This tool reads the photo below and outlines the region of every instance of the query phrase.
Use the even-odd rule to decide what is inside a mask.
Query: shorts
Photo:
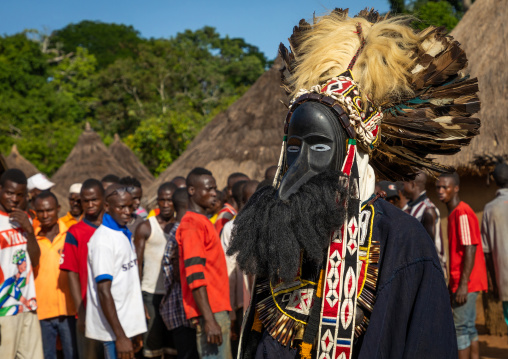
[[[15,315],[0,317],[0,352],[2,358],[18,358],[43,359],[43,352],[41,330],[40,324],[36,313],[31,311],[29,312],[21,312]]]
[[[221,328],[222,334],[222,345],[212,344],[207,342],[207,336],[203,328],[204,324],[204,320],[202,316],[198,317],[198,324],[196,327],[197,350],[201,359],[232,359],[230,336],[230,324],[231,324],[229,315],[227,311],[221,311],[223,312],[214,313],[215,320]]]
[[[176,350],[173,341],[171,333],[165,325],[159,310],[160,304],[163,298],[163,295],[153,294],[143,291],[142,294],[144,304],[150,317],[147,321],[147,332],[143,334],[143,355],[148,358],[155,357],[160,357],[164,353],[171,355],[176,355]]]
[[[476,314],[476,302],[479,292],[473,292],[467,294],[467,300],[465,304],[461,306],[453,305],[453,317],[457,338],[458,350],[465,350],[472,344],[470,343],[478,340],[478,333],[475,326]]]

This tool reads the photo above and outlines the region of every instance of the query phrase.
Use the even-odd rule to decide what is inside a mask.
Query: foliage
[[[414,16],[420,21],[415,21],[413,24],[414,27],[421,30],[433,25],[438,27],[443,25],[450,32],[457,24],[462,16],[462,0],[415,0],[407,2],[403,0],[390,0],[390,5],[392,13],[399,14],[409,14]]]
[[[224,110],[244,93],[265,70],[268,64],[264,55],[255,47],[238,38],[221,37],[212,26],[193,31],[187,30],[169,39],[141,39],[137,31],[129,26],[86,21],[76,24],[71,24],[47,37],[32,31],[0,38],[0,152],[7,153],[12,144],[16,142],[21,153],[47,175],[52,175],[65,160],[87,121],[102,135],[107,144],[117,132],[154,174],[158,174],[180,155],[195,136],[215,115]]]
[[[430,1],[419,6],[415,12],[415,14],[421,21],[415,25],[418,29],[422,30],[426,28],[431,25],[438,26],[443,26],[450,30],[454,28],[459,22],[459,18],[455,15],[454,10],[451,4],[445,1],[432,2]]]
[[[78,47],[86,48],[92,54],[96,57],[99,68],[105,68],[119,58],[132,58],[136,57],[137,45],[142,42],[138,31],[131,26],[127,26],[122,24],[113,24],[103,23],[99,21],[90,21],[86,20],[76,24],[70,24],[63,28],[54,32],[51,37],[51,45],[65,53],[71,53]]]

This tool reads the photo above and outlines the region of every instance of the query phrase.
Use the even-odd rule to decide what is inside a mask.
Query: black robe
[[[353,358],[367,359],[382,358],[417,358],[422,359],[457,358],[457,344],[449,297],[444,278],[433,242],[421,224],[414,218],[384,200],[376,200],[374,204],[375,214],[373,226],[373,240],[381,243],[381,252],[375,304],[366,333],[356,340],[353,349]],[[279,344],[271,337],[251,331],[254,313],[253,307],[257,299],[254,295],[244,321],[240,345],[239,359],[262,358],[294,358],[298,352],[294,349],[286,348]]]

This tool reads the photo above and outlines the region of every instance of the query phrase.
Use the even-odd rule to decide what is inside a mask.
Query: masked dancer
[[[244,321],[238,358],[457,358],[457,347],[449,298],[440,263],[428,234],[418,221],[374,194],[375,176],[392,181],[413,178],[420,169],[432,174],[452,170],[427,159],[426,154],[455,154],[478,133],[480,121],[470,116],[479,110],[477,81],[458,74],[468,63],[458,43],[441,29],[431,28],[416,33],[408,24],[411,19],[400,17],[382,18],[374,11],[363,10],[357,17],[348,17],[348,10],[336,9],[327,15],[313,19],[312,25],[302,20],[289,40],[291,52],[281,45],[280,54],[285,63],[283,84],[291,99],[285,123],[282,150],[274,186],[268,186],[256,192],[236,218],[232,242],[228,254],[236,254],[239,266],[248,273],[256,275],[255,289]]]

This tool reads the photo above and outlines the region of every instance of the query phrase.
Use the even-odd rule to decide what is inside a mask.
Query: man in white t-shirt
[[[128,357],[133,358],[135,352],[141,348],[141,334],[147,330],[139,280],[137,259],[132,241],[132,235],[125,225],[131,220],[132,206],[132,197],[125,187],[115,184],[107,188],[105,195],[105,211],[102,224],[95,232],[88,243],[88,276],[86,326],[86,337],[104,342],[106,358]]]

